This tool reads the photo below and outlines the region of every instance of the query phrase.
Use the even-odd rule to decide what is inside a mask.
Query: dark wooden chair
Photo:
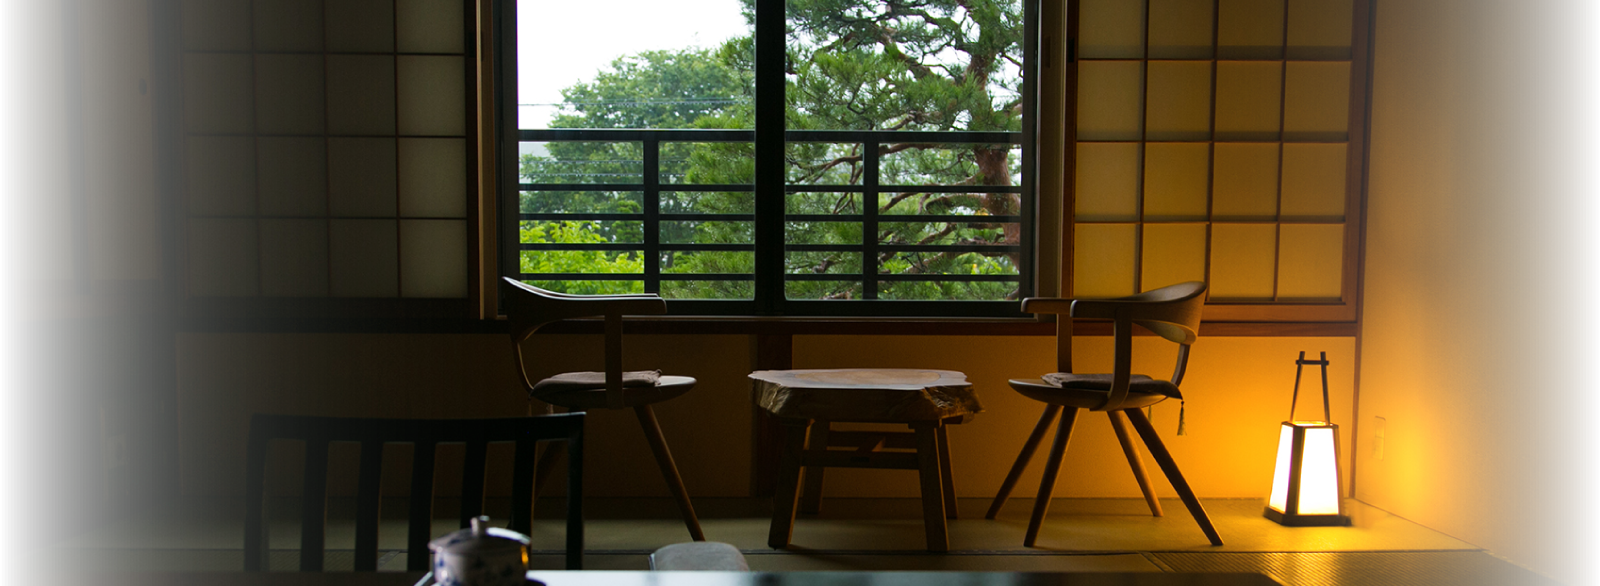
[[[658,295],[642,294],[595,296],[574,296],[549,291],[503,276],[505,294],[503,298],[504,311],[510,320],[513,354],[522,382],[530,398],[573,411],[601,408],[612,409],[632,409],[642,427],[662,474],[678,505],[693,541],[705,541],[703,532],[651,405],[683,395],[697,383],[696,379],[684,376],[662,376],[657,372],[623,373],[622,318],[626,315],[662,314],[666,312],[666,302]],[[604,373],[568,373],[538,381],[532,380],[521,352],[521,344],[544,325],[566,319],[598,316],[604,318]]]
[[[264,481],[268,446],[272,440],[300,440],[305,442],[305,461],[301,519],[300,571],[323,570],[329,445],[334,442],[360,443],[355,554],[355,571],[377,570],[381,496],[380,483],[384,443],[409,443],[414,445],[407,531],[407,570],[420,572],[430,568],[430,541],[436,446],[443,443],[466,443],[466,458],[462,482],[461,528],[483,512],[487,444],[501,442],[515,442],[510,530],[526,534],[531,529],[537,442],[564,439],[569,470],[566,539],[566,569],[581,569],[583,546],[582,489],[583,413],[533,417],[441,420],[340,418],[257,414],[252,417],[247,450],[245,545],[245,571],[266,571],[269,544]]]
[[[1008,383],[1021,394],[1048,404],[985,516],[992,520],[1000,511],[1057,413],[1061,415],[1023,545],[1033,547],[1047,512],[1061,462],[1080,409],[1106,412],[1153,515],[1163,515],[1142,461],[1126,427],[1130,422],[1212,545],[1222,545],[1222,540],[1142,409],[1170,398],[1182,398],[1178,387],[1184,375],[1191,344],[1196,341],[1206,286],[1201,282],[1186,282],[1116,299],[1078,300],[1055,298],[1031,298],[1023,300],[1023,312],[1062,315],[1058,324],[1058,372],[1035,379],[1012,379]],[[1070,355],[1073,318],[1111,319],[1113,326],[1114,362],[1112,374],[1073,374]],[[1175,370],[1168,381],[1131,373],[1132,329],[1135,323],[1179,345]]]

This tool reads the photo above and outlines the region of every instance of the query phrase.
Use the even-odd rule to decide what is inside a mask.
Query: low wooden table
[[[819,512],[823,471],[828,466],[919,470],[927,548],[932,551],[949,551],[946,518],[956,517],[955,494],[950,466],[946,425],[964,422],[982,410],[972,386],[960,371],[900,369],[762,370],[751,374],[753,401],[784,424],[783,456],[779,465],[768,545],[781,550],[790,543],[797,508],[810,513]],[[830,431],[832,422],[896,423],[908,425],[910,432]],[[799,484],[804,467],[805,491],[802,503]],[[852,451],[829,450],[833,447],[856,448]]]

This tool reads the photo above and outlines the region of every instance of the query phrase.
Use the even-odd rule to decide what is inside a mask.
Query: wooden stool
[[[762,370],[751,374],[753,401],[784,424],[783,454],[778,473],[768,545],[776,549],[788,547],[798,506],[810,514],[819,511],[823,470],[827,467],[906,469],[919,471],[927,546],[930,551],[948,551],[947,519],[956,517],[955,495],[950,467],[946,425],[964,422],[982,409],[966,375],[954,371],[902,369]],[[894,423],[907,425],[911,432],[831,431],[831,422]],[[804,503],[800,502],[801,468],[806,482]],[[854,451],[829,450],[829,447],[849,447]],[[911,450],[886,453],[883,449]]]

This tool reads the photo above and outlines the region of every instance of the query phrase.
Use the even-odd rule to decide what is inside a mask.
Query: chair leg
[[[936,422],[919,422],[911,424],[915,436],[924,520],[928,550],[938,552],[948,551],[948,535],[944,508],[943,485],[939,467],[939,446],[937,429],[942,423]]]
[[[694,541],[705,541],[704,536],[690,500],[658,424],[652,408],[648,404],[633,408],[643,428],[665,480],[677,501],[685,523]]]
[[[795,518],[803,450],[806,443],[807,429],[811,423],[807,420],[779,419],[784,434],[773,499],[773,517],[769,532],[768,546],[774,549],[785,549],[790,542]]]
[[[1125,416],[1119,411],[1114,410],[1106,412],[1116,434],[1142,493],[1153,516],[1162,518],[1163,512],[1148,476],[1147,470],[1128,431]]]
[[[1060,409],[1060,405],[1047,405],[1044,412],[1023,447],[1012,468],[1003,482],[988,511],[985,516],[986,519],[994,519],[1007,500],[1038,446]]]
[[[1075,408],[1064,408],[1059,423],[1032,512],[1024,542],[1024,547],[1033,547],[1042,526],[1042,522],[1047,513],[1060,466],[1068,445],[1079,409]]]
[[[1181,474],[1172,456],[1165,447],[1156,431],[1142,411],[1138,409],[1126,409],[1124,411],[1168,479],[1212,545],[1217,546],[1224,544],[1196,496]]]
[[[799,508],[800,512],[810,514],[820,513],[820,504],[822,493],[825,466],[806,466],[803,472],[803,488]],[[815,452],[827,450],[829,438],[829,421],[817,420],[810,427],[807,450]]]
[[[948,425],[941,425],[936,428],[936,436],[938,444],[939,462],[945,513],[946,519],[958,519],[956,496],[954,487],[948,438]]]

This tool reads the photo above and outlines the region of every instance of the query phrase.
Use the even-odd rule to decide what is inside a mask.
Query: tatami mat
[[[1555,586],[1556,582],[1483,552],[1472,551],[1398,552],[1268,553],[1157,553],[1151,555],[1160,563],[1175,572],[1245,572],[1264,573],[1290,586]]]

